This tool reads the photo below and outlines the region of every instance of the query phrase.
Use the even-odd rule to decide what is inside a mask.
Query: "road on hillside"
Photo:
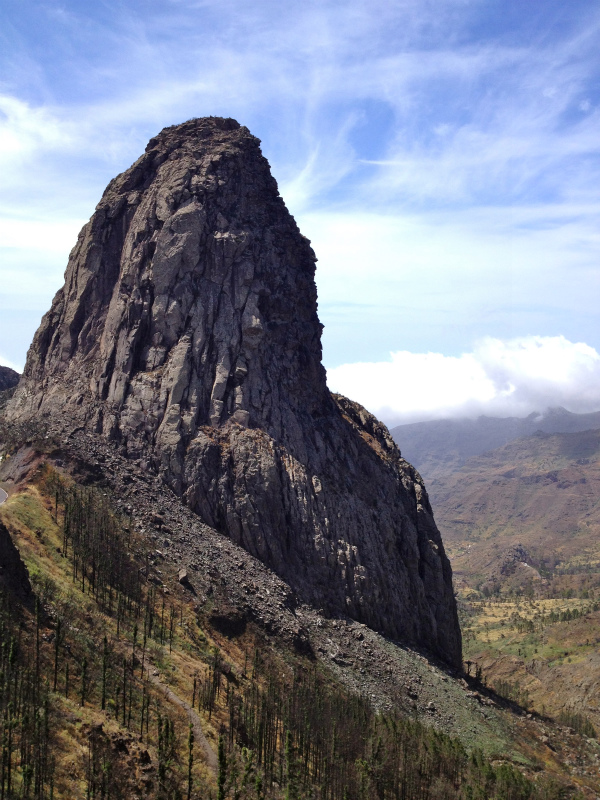
[[[8,497],[7,493],[2,489],[0,487],[0,504],[4,503],[5,501]]]

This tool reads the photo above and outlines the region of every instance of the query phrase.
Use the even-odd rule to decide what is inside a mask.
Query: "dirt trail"
[[[188,702],[184,700],[178,695],[166,684],[160,680],[156,666],[149,660],[147,660],[144,669],[144,673],[154,686],[161,690],[169,702],[178,706],[185,711],[193,727],[194,737],[195,744],[200,747],[204,754],[207,765],[216,775],[218,771],[218,762],[216,754],[210,745],[203,731],[201,718]],[[121,651],[126,651],[131,658],[133,648],[130,643],[120,642],[121,647]],[[137,652],[135,657],[137,663]]]
[[[216,774],[218,770],[217,756],[211,747],[203,731],[201,719],[194,709],[184,700],[180,697],[167,685],[162,682],[158,676],[153,674],[152,667],[149,672],[149,678],[152,683],[161,690],[170,702],[185,710],[193,727],[195,742],[202,750],[205,756],[206,762],[210,769]]]

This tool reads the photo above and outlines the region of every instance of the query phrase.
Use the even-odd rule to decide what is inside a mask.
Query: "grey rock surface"
[[[461,645],[450,568],[420,475],[404,460],[385,427],[358,405],[328,391],[322,366],[313,251],[283,203],[255,137],[233,120],[208,117],[166,129],[150,142],[143,157],[108,185],[92,219],[83,229],[69,259],[64,287],[58,292],[35,337],[19,387],[6,412],[9,420],[45,419],[66,433],[82,428],[103,436],[130,460],[159,477],[207,524],[223,533],[278,573],[302,599],[329,614],[351,617],[395,639],[423,647],[451,664],[460,665]]]

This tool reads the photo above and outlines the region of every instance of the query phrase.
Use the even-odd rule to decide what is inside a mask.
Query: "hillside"
[[[121,798],[251,800],[552,800],[598,796],[597,742],[591,726],[572,729],[486,688],[480,666],[464,675],[457,603],[449,563],[422,477],[401,455],[386,427],[354,401],[328,391],[321,359],[321,324],[318,320],[314,253],[285,206],[256,139],[233,119],[209,117],[161,130],[134,164],[111,181],[70,255],[63,283],[34,338],[22,376],[0,419],[0,480],[9,496],[0,508],[0,748],[0,800]]]
[[[20,375],[16,371],[8,367],[0,365],[0,393],[6,390],[14,388],[18,383]]]
[[[597,741],[505,703],[472,678],[466,680],[348,618],[326,618],[317,610],[294,602],[288,586],[244,550],[196,521],[179,501],[96,438],[89,438],[83,452],[80,439],[66,447],[42,436],[28,446],[4,449],[3,475],[10,498],[0,509],[0,518],[17,546],[30,574],[34,594],[16,603],[14,594],[3,594],[3,642],[14,641],[20,624],[19,649],[8,674],[25,676],[32,686],[31,713],[48,715],[49,728],[31,729],[15,716],[12,767],[13,790],[27,797],[29,781],[37,781],[42,797],[78,799],[93,796],[169,798],[216,796],[246,798],[351,798],[390,797],[457,798],[476,797],[554,798],[574,796],[577,787],[590,800],[597,792]],[[16,753],[29,742],[31,754],[25,762]],[[10,694],[0,694],[4,710]],[[189,567],[181,572],[182,556]]]
[[[526,699],[537,710],[572,719],[580,726],[587,720],[600,730],[600,710],[596,700],[600,686],[600,662],[596,651],[600,640],[600,430],[576,433],[536,434],[467,461],[460,470],[431,482],[431,493],[436,513],[452,561],[455,583],[460,596],[465,658],[476,663],[493,686],[515,698]]]
[[[539,434],[512,442],[498,449],[468,460],[460,470],[431,482],[430,491],[436,514],[452,559],[455,579],[459,584],[466,579],[472,587],[476,582],[491,581],[502,574],[502,585],[535,583],[542,577],[560,582],[560,576],[568,572],[581,589],[592,586],[593,579],[584,577],[598,565],[600,557],[600,430],[568,434]],[[520,566],[522,561],[538,572]],[[509,563],[517,565],[511,573]],[[519,545],[524,552],[516,552]]]
[[[8,402],[13,396],[20,377],[18,373],[7,367],[0,366],[0,412],[2,411]]]

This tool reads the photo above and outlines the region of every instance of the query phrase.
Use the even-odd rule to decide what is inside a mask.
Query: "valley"
[[[600,729],[600,711],[597,700],[600,690],[600,431],[594,430],[553,433],[539,432],[466,459],[461,466],[438,463],[428,484],[434,509],[453,567],[454,582],[458,593],[465,664],[499,693],[540,714],[549,714],[580,730],[595,732]],[[590,415],[572,415],[566,421],[572,428],[589,421]]]

